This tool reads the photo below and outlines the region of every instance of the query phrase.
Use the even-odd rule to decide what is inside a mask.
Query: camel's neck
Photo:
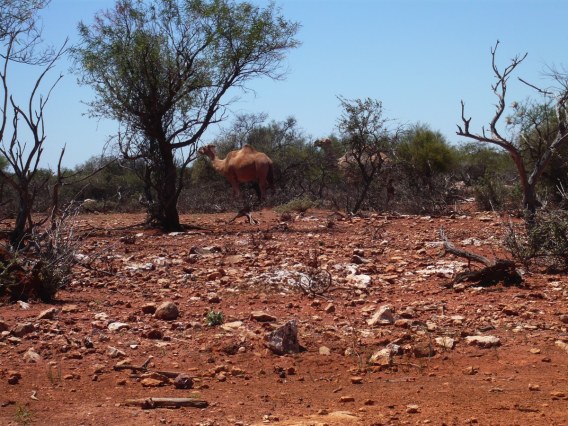
[[[220,159],[214,155],[211,158],[211,162],[213,167],[218,173],[223,174],[224,174],[225,170],[225,160]]]

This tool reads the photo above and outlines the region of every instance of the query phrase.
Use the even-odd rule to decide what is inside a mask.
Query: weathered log
[[[140,371],[144,371],[144,372],[148,371],[148,366],[154,357],[153,356],[149,356],[147,360],[140,366],[135,366],[127,364],[116,365],[112,367],[115,371],[126,370],[124,369],[129,369],[133,372]]]
[[[485,265],[485,268],[478,270],[459,272],[454,278],[446,287],[455,288],[456,284],[465,283],[471,283],[470,285],[478,284],[482,286],[489,286],[502,282],[506,285],[518,285],[522,283],[522,277],[517,270],[513,261],[504,259],[497,259],[492,261],[481,255],[457,248],[448,240],[443,230],[440,230],[440,236],[443,242],[445,253],[449,253],[459,257],[465,258],[470,262],[477,262]],[[467,285],[461,284],[459,288],[467,287]]]
[[[208,401],[191,398],[158,397],[148,397],[150,398],[132,399],[125,400],[125,405],[134,406],[139,406],[144,409],[165,408],[178,408],[183,407],[206,408],[208,405]]]
[[[128,364],[124,364],[114,365],[113,368],[116,371],[129,370],[133,373],[140,372],[145,372],[143,373],[152,372],[147,368],[153,358],[151,355],[141,366],[136,366]],[[174,378],[184,373],[169,371],[155,371],[156,373],[164,376],[170,378]]]

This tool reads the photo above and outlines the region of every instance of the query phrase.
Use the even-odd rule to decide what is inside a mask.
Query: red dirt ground
[[[0,423],[6,425],[29,424],[62,425],[368,425],[430,424],[437,425],[567,425],[568,419],[568,281],[564,275],[524,274],[524,287],[472,287],[459,291],[442,286],[467,265],[465,260],[443,252],[438,233],[441,227],[456,246],[493,258],[505,256],[501,245],[502,221],[492,213],[463,212],[447,218],[372,215],[366,218],[340,218],[326,211],[311,211],[286,223],[273,211],[265,210],[255,215],[261,224],[225,223],[232,215],[182,215],[182,223],[203,228],[166,236],[135,225],[143,221],[143,215],[82,215],[77,226],[84,235],[79,248],[83,263],[92,262],[93,269],[77,266],[72,283],[57,294],[57,303],[50,305],[32,301],[28,310],[17,304],[0,304]],[[267,349],[265,335],[290,319],[297,320],[299,341],[306,351],[281,357]],[[192,397],[208,402],[207,408],[147,409],[125,404],[129,398]],[[298,274],[313,265],[330,271],[333,285],[322,295],[305,294],[298,286]],[[119,362],[142,365],[152,355],[147,370],[185,373],[194,379],[193,389],[177,389],[163,376],[154,374],[150,381],[143,372],[113,369]],[[180,317],[169,322],[142,311],[145,305],[172,301],[179,307]],[[370,356],[390,343],[398,344],[401,352],[388,363],[371,364]],[[370,326],[368,321],[383,304],[393,307],[396,323]],[[489,335],[500,338],[500,346],[484,348],[467,344],[466,336]],[[207,326],[204,317],[211,311],[223,312],[225,326]],[[250,316],[257,310],[273,316],[274,322],[259,322]],[[454,338],[455,346],[450,350],[435,343],[438,337]],[[58,310],[51,319],[37,319],[38,314],[54,306]],[[41,358],[34,363],[26,362],[24,355],[31,347]],[[107,325],[116,322],[127,324],[112,332]],[[21,332],[23,322],[33,324],[26,332]],[[120,351],[111,355],[110,346]]]

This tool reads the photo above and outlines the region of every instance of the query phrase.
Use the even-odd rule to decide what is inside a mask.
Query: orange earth
[[[285,221],[272,210],[257,212],[258,226],[239,221],[226,225],[232,214],[182,215],[182,223],[194,227],[186,232],[165,235],[142,228],[143,214],[80,215],[76,226],[78,260],[71,283],[58,293],[55,303],[0,304],[0,423],[4,425],[418,425],[568,425],[568,277],[524,271],[524,287],[506,286],[447,288],[455,273],[467,268],[467,260],[445,253],[438,233],[442,227],[455,246],[492,258],[507,257],[502,247],[503,221],[494,213],[464,211],[442,218],[372,214],[363,218],[349,218],[314,209]],[[277,356],[267,346],[267,335],[290,320],[296,321],[301,352]],[[128,399],[193,398],[207,407],[153,408],[130,405]],[[173,320],[158,319],[152,312],[165,301],[177,305],[180,314]],[[208,325],[205,318],[221,312],[224,325]],[[174,387],[174,376],[186,374],[186,389]],[[331,283],[321,284],[317,276],[331,276]],[[382,308],[388,313],[378,321],[375,314]],[[114,369],[123,364],[147,369]]]

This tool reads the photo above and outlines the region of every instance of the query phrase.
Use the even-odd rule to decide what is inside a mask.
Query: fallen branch
[[[522,281],[522,277],[516,269],[514,261],[503,259],[497,259],[492,261],[481,255],[457,248],[450,242],[442,229],[440,229],[440,236],[443,242],[445,253],[449,253],[459,257],[465,258],[470,262],[476,262],[485,265],[485,268],[478,270],[459,272],[450,283],[445,286],[449,288],[462,289],[466,287],[474,285],[476,283],[482,286],[489,286],[502,282],[506,285],[519,285]],[[466,282],[471,284],[466,286]]]
[[[152,372],[148,368],[149,363],[154,358],[151,356],[140,366],[136,366],[128,364],[114,365],[113,368],[116,371],[129,370],[134,373],[137,372]],[[174,378],[178,377],[182,373],[178,372],[168,371],[154,371],[156,373],[169,378]]]
[[[128,369],[129,369],[134,372],[135,371],[148,371],[147,369],[149,364],[153,358],[153,356],[149,356],[147,360],[140,366],[135,366],[127,364],[116,365],[112,368],[117,371]]]
[[[134,406],[138,406],[144,409],[165,408],[177,408],[184,407],[205,408],[209,405],[207,401],[193,398],[157,397],[148,397],[150,398],[132,399],[125,400],[125,405]]]

